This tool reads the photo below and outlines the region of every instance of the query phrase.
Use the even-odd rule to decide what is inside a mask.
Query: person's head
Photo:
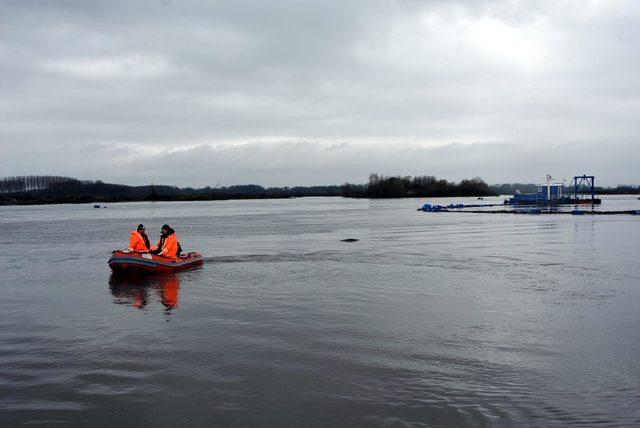
[[[145,233],[145,228],[143,224],[139,224],[137,228],[137,231],[140,233]]]
[[[171,229],[169,225],[166,224],[162,226],[161,231],[162,234],[168,234]]]

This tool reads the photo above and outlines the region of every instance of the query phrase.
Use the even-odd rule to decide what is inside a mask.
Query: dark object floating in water
[[[94,205],[94,208],[101,208],[101,206],[99,205]]]
[[[484,198],[482,197],[478,197],[477,200],[484,200]]]
[[[360,239],[352,238],[348,238],[346,239],[342,239],[341,242],[358,242],[359,240]]]

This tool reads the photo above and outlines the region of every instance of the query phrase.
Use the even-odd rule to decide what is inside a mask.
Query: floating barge
[[[424,212],[448,212],[483,214],[535,214],[551,215],[555,214],[564,215],[631,215],[640,216],[640,209],[611,211],[593,210],[593,205],[601,204],[601,200],[595,196],[594,176],[575,176],[571,182],[571,187],[566,191],[563,183],[553,183],[551,175],[547,175],[547,185],[539,185],[537,193],[517,194],[502,204],[473,204],[451,203],[447,205],[434,205],[427,203],[417,210]],[[550,208],[559,205],[567,205],[592,206],[590,210],[580,209],[576,206],[572,211],[555,208]],[[495,209],[487,210],[488,207],[496,207],[506,205],[515,206],[510,209]]]
[[[504,202],[507,205],[550,206],[557,205],[596,205],[601,203],[601,199],[595,197],[595,176],[574,176],[567,191],[563,183],[556,183],[552,182],[553,178],[548,174],[546,184],[539,185],[536,193],[516,194],[508,200]]]

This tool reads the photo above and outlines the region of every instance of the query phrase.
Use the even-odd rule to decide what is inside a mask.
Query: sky
[[[547,173],[559,179],[585,173],[595,175],[597,185],[640,184],[640,2],[632,0],[520,1],[329,1],[174,1],[72,1],[0,0],[0,175],[57,175],[127,184],[163,184],[197,187],[255,183],[269,186],[364,183],[370,173],[401,175],[432,175],[452,181],[480,176],[490,183],[543,182]]]

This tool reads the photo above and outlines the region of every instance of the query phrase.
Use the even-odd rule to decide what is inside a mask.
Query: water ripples
[[[186,204],[112,204],[107,211],[78,213],[72,205],[25,211],[23,221],[15,212],[1,224],[12,251],[0,250],[3,275],[0,325],[0,423],[11,426],[24,423],[55,424],[199,425],[514,426],[631,426],[640,423],[638,314],[640,273],[632,262],[639,240],[637,224],[603,217],[583,219],[516,216],[431,215],[415,212],[415,201],[302,200]],[[206,254],[204,267],[171,277],[119,280],[110,277],[105,260],[111,250],[125,243],[130,225],[174,223],[183,243]],[[52,215],[59,234],[87,243],[81,250],[47,235]],[[345,238],[358,238],[359,242],[340,242]]]

